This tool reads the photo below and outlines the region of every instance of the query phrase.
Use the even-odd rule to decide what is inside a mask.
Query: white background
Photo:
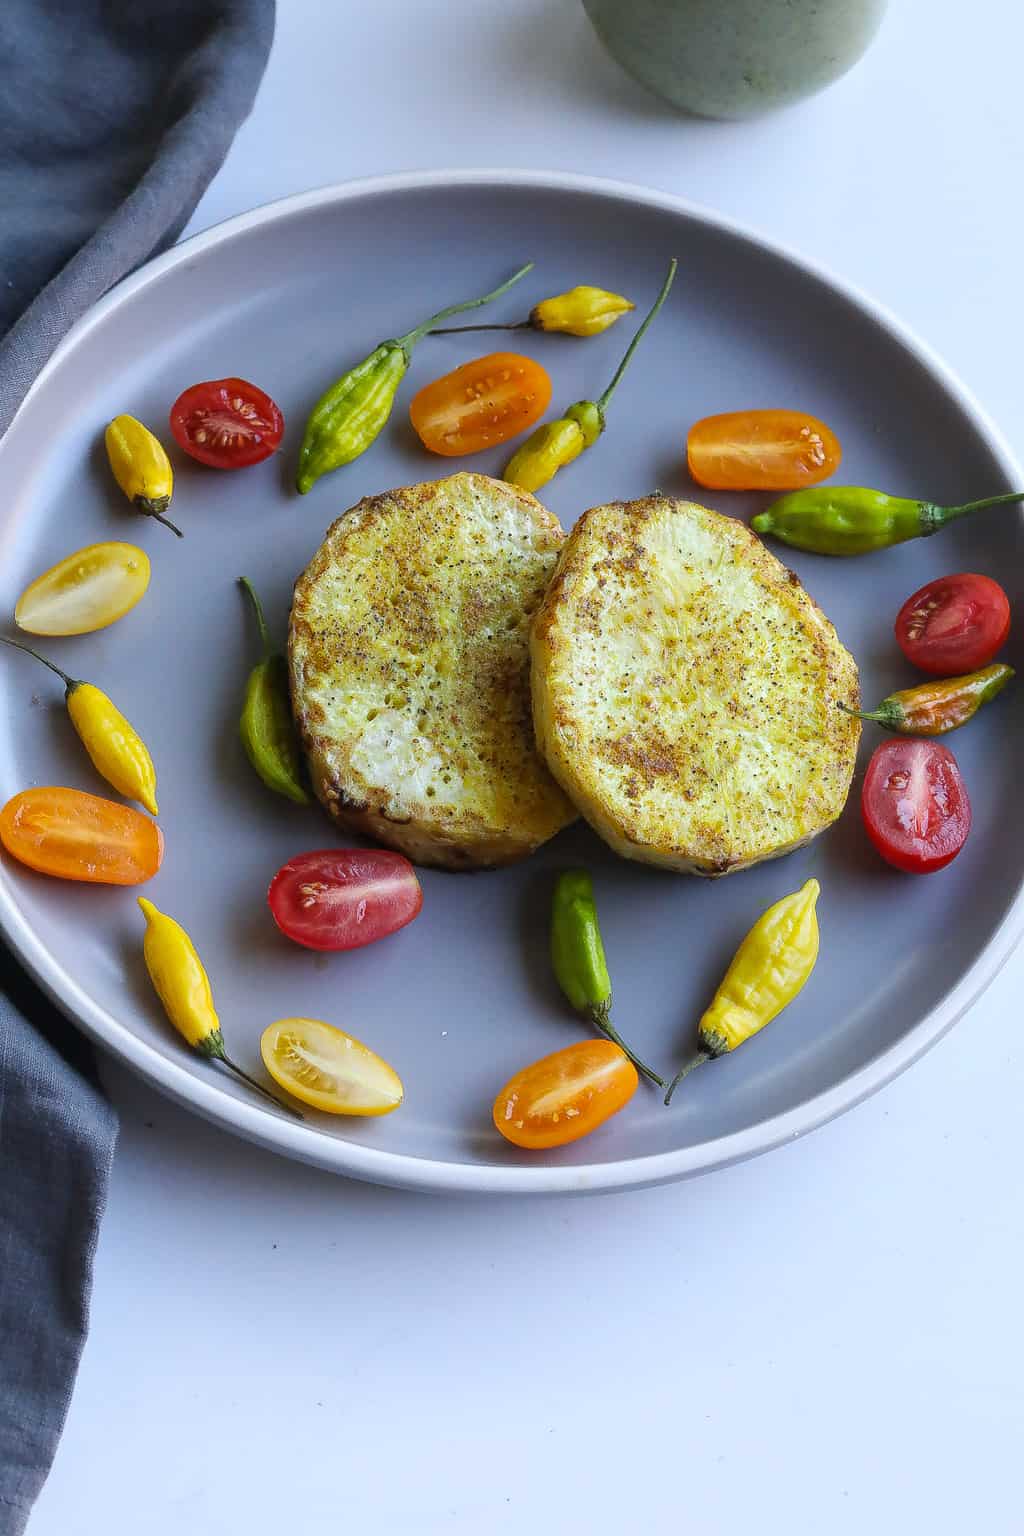
[[[111,1067],[106,1077],[124,1122],[96,1269],[92,1329],[63,1442],[31,1526],[32,1536],[229,1536],[375,1529],[387,1535],[541,1531],[747,1533],[1021,1532],[1019,1464],[1024,1436],[1020,1099],[1024,1085],[1021,953],[971,1014],[910,1074],[838,1123],[762,1160],[686,1185],[587,1200],[455,1201],[366,1188],[275,1159],[212,1130]],[[1024,18],[1015,0],[897,0],[873,50],[849,77],[812,102],[752,125],[683,121],[641,93],[601,53],[575,0],[279,0],[278,38],[255,111],[192,223],[195,229],[280,195],[351,176],[416,167],[517,165],[575,170],[649,183],[713,206],[793,245],[873,292],[946,355],[1024,454],[1020,398]]]

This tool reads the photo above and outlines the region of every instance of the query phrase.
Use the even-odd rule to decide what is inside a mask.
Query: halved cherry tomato
[[[224,469],[235,469],[256,464],[271,456],[279,446],[284,428],[284,419],[276,403],[258,387],[244,380],[234,377],[195,384],[181,393],[170,410],[170,429],[181,448],[203,464]]]
[[[971,827],[971,805],[955,758],[948,748],[931,740],[907,738],[888,741],[877,748],[869,763],[862,790],[862,814],[869,837],[885,860],[900,870],[913,873],[933,872],[950,863],[963,847]]]
[[[1006,642],[1010,628],[1010,603],[1002,587],[988,576],[962,572],[933,580],[913,594],[902,607],[896,619],[895,632],[898,644],[909,661],[925,673],[942,676],[958,675],[984,668]]]
[[[372,1116],[387,1114],[400,1106],[405,1092],[401,1080],[389,1064],[356,1038],[322,1021],[304,1018],[287,1018],[270,1025],[263,1033],[260,1044],[263,1061],[272,1078],[289,1093],[301,1101],[327,1113]]]
[[[523,1149],[543,1149],[565,1145],[588,1134],[621,1109],[633,1095],[638,1083],[637,1071],[621,1049],[609,1041],[598,1039],[576,1043],[534,1062],[516,1074],[498,1094],[493,1107],[493,1122],[503,1137]]]
[[[446,457],[471,454],[505,442],[537,423],[549,405],[552,391],[551,380],[545,369],[531,358],[517,354],[497,352],[469,362],[420,389],[410,403],[410,417],[414,428],[427,450]]]
[[[830,476],[841,463],[841,447],[833,432],[823,422],[803,412],[783,410],[758,410],[712,415],[691,426],[687,441],[687,464],[694,481],[707,488],[733,490],[792,490],[815,485]]]
[[[11,856],[38,872],[69,880],[117,885],[136,885],[149,879],[159,870],[163,854],[163,835],[155,823],[133,808],[67,787],[39,787],[16,794],[0,811],[0,841]]]
[[[422,909],[422,890],[410,861],[395,851],[327,848],[302,854],[288,861],[275,875],[268,890],[268,899],[275,922],[288,937],[307,948],[325,951],[351,950],[396,932],[414,919]]]
[[[36,578],[22,594],[15,607],[15,621],[20,629],[36,635],[63,636],[90,633],[111,625],[137,604],[148,589],[151,572],[150,560],[141,548],[123,542],[106,542],[87,546],[66,557]]]

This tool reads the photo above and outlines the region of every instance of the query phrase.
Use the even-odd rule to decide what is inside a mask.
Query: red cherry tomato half
[[[955,757],[946,747],[931,740],[908,738],[889,740],[877,748],[869,763],[862,790],[862,813],[868,835],[884,859],[898,869],[912,873],[928,873],[942,868],[954,859],[966,841],[971,825],[971,806]]]
[[[280,444],[284,427],[284,417],[275,402],[255,385],[237,377],[198,383],[185,390],[174,403],[170,415],[170,429],[179,446],[195,459],[209,466],[225,469],[235,469],[255,464],[271,456]]]
[[[422,890],[411,863],[403,856],[390,850],[329,849],[304,853],[288,861],[273,878],[267,896],[275,922],[286,936],[308,948],[324,951],[342,951],[364,946],[399,930],[418,916],[422,906]]]
[[[987,576],[963,573],[935,579],[913,594],[899,611],[895,626],[896,639],[909,662],[924,672],[943,676],[959,675],[985,667],[1007,640],[1010,627],[1010,605],[1002,586]]]

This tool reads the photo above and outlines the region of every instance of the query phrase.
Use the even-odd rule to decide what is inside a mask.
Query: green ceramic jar
[[[582,0],[598,36],[618,62],[636,80],[678,108],[707,117],[730,119],[754,116],[806,97],[836,80],[861,57],[881,23],[887,0]]]

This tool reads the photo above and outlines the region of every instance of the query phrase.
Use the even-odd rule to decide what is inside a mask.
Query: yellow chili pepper
[[[125,797],[140,802],[153,815],[159,814],[156,799],[156,773],[151,757],[142,739],[106,694],[93,685],[71,677],[40,653],[8,637],[0,636],[0,641],[33,657],[62,679],[65,685],[65,699],[69,716],[92,762],[103,778]]]
[[[775,903],[762,916],[741,943],[712,1002],[698,1024],[699,1048],[674,1078],[664,1100],[668,1105],[678,1084],[692,1069],[735,1049],[775,1018],[802,989],[815,965],[820,944],[815,905],[821,890],[818,881],[810,878],[800,890]]]
[[[565,467],[595,443],[605,428],[607,408],[641,340],[667,298],[675,276],[677,261],[672,259],[658,297],[633,337],[609,385],[598,399],[580,401],[571,406],[560,419],[539,426],[513,456],[506,467],[502,477],[506,482],[534,492],[550,481],[561,467]]]
[[[181,538],[183,533],[165,514],[173,493],[173,473],[169,459],[161,443],[140,421],[123,413],[110,422],[105,431],[105,444],[111,469],[118,486],[141,514],[153,517]]]
[[[150,978],[170,1022],[192,1048],[209,1059],[220,1062],[259,1093],[297,1118],[304,1118],[291,1106],[284,1103],[236,1064],[227,1054],[208,976],[190,937],[176,921],[160,911],[147,898],[139,898],[139,904],[147,923],[144,941],[144,957]]]
[[[574,419],[562,418],[538,427],[523,446],[515,453],[504,471],[503,480],[531,492],[535,492],[551,480],[560,468],[564,467],[577,458],[587,446],[581,426]]]
[[[537,330],[567,333],[580,337],[590,337],[605,331],[624,314],[634,309],[635,305],[625,297],[592,286],[580,285],[569,291],[541,301],[530,313],[530,323]]]
[[[567,292],[543,300],[534,307],[526,320],[508,323],[497,322],[434,328],[431,335],[444,335],[488,331],[520,331],[528,329],[587,337],[597,335],[607,329],[626,313],[634,309],[635,305],[624,297],[595,287],[582,285]]]

